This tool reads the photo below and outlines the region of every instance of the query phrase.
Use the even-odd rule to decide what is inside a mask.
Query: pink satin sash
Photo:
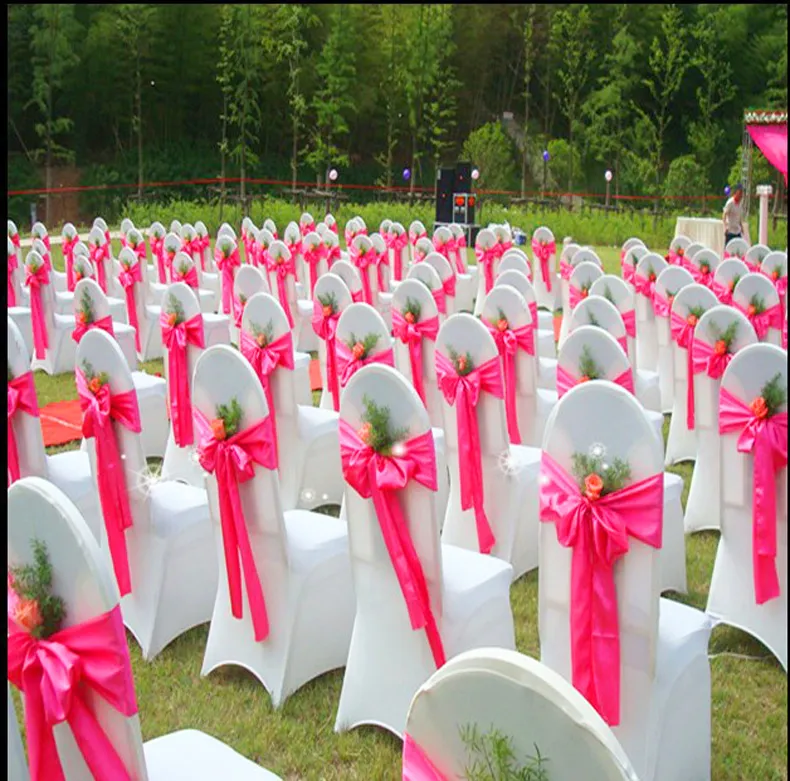
[[[387,288],[384,275],[384,267],[389,265],[389,254],[386,249],[383,253],[375,253],[374,263],[376,267],[377,281],[377,288],[379,293],[386,292]]]
[[[497,249],[498,245],[495,246],[487,249],[483,249],[478,247],[475,248],[475,256],[477,260],[478,266],[482,266],[484,272],[485,284],[485,290],[486,296],[494,286],[493,264],[500,256]]]
[[[572,679],[573,685],[595,708],[611,727],[620,724],[620,647],[617,594],[613,571],[616,561],[629,551],[629,536],[655,548],[661,548],[663,515],[663,473],[654,475],[592,501],[582,494],[577,482],[544,450],[541,463],[540,494],[540,521],[556,523],[557,541],[564,547],[572,549],[570,606]]]
[[[119,713],[128,718],[138,713],[125,633],[120,606],[116,605],[111,611],[79,624],[65,628],[40,641],[24,631],[8,618],[8,680],[23,693],[31,781],[66,781],[53,732],[54,725],[68,723],[77,746],[87,765],[92,778],[104,781],[132,781],[132,777],[96,717],[92,700],[98,696]]]
[[[404,737],[402,757],[402,781],[450,781],[444,775],[440,773],[420,747],[408,733],[404,733]]]
[[[242,330],[240,334],[239,348],[242,354],[249,361],[256,373],[264,389],[268,407],[274,447],[274,458],[275,468],[279,468],[279,450],[277,429],[276,412],[271,386],[271,375],[280,366],[289,370],[294,370],[294,353],[292,332],[288,332],[264,347],[259,346],[254,337]]]
[[[156,259],[160,285],[161,284],[167,284],[167,273],[164,260],[163,251],[164,247],[163,246],[164,242],[163,238],[149,238],[149,240],[152,256]]]
[[[327,317],[323,316],[323,307],[318,300],[314,300],[314,308],[312,320],[313,329],[317,335],[325,341],[326,357],[326,363],[327,387],[332,396],[334,412],[339,412],[339,391],[335,341],[337,325],[340,313],[336,313]]]
[[[100,503],[104,520],[113,567],[121,596],[128,594],[132,589],[125,536],[125,531],[132,527],[133,523],[123,461],[120,454],[113,421],[135,433],[141,433],[141,423],[136,392],[132,390],[112,395],[109,384],[105,384],[95,396],[89,389],[86,379],[79,367],[75,373],[78,396],[83,415],[82,430],[84,438],[95,438],[97,480]]]
[[[91,245],[90,250],[90,260],[95,264],[97,277],[97,281],[101,289],[106,295],[108,294],[107,285],[107,279],[106,268],[104,260],[108,256],[107,245]]]
[[[48,331],[45,318],[42,297],[42,286],[50,283],[49,271],[43,264],[36,272],[32,272],[29,266],[25,266],[25,283],[29,288],[32,327],[35,355],[37,359],[44,359],[49,345],[48,340]]]
[[[8,298],[8,307],[16,307],[16,300],[14,280],[14,275],[18,266],[18,261],[15,253],[8,256],[8,272],[7,276]]]
[[[172,268],[172,282],[183,282],[191,288],[197,290],[199,285],[197,271],[196,267],[194,265],[183,274],[178,268]]]
[[[290,328],[294,329],[294,318],[292,313],[288,294],[287,277],[290,275],[296,277],[296,272],[294,255],[287,261],[281,256],[275,261],[273,267],[276,278],[279,301],[286,314]]]
[[[651,282],[648,278],[638,274],[634,274],[633,283],[636,293],[645,297],[652,306],[655,295],[655,280]]]
[[[119,281],[125,292],[129,323],[135,328],[135,344],[137,352],[141,352],[140,332],[138,314],[134,294],[134,287],[137,282],[142,282],[142,272],[141,263],[147,262],[144,259],[131,266],[128,271],[121,268],[119,276]]]
[[[775,328],[781,331],[783,324],[783,312],[780,303],[766,309],[762,314],[749,314],[748,309],[737,302],[733,302],[733,305],[747,317],[753,326],[757,336],[760,341],[764,341],[770,328]]]
[[[719,434],[725,434],[740,431],[737,446],[738,453],[753,453],[753,491],[752,498],[753,530],[752,535],[755,600],[758,605],[780,596],[780,589],[775,560],[777,551],[776,487],[777,473],[787,465],[788,445],[787,411],[762,419],[756,417],[749,406],[722,387],[719,398]]]
[[[114,334],[113,323],[111,315],[108,315],[103,318],[97,319],[90,323],[85,323],[75,322],[75,327],[72,333],[72,339],[79,344],[84,335],[89,331],[95,329],[99,329],[104,331],[114,338]]]
[[[310,298],[313,298],[315,285],[318,279],[318,266],[321,261],[327,257],[327,251],[323,244],[309,247],[303,251],[303,260],[308,267],[309,277],[309,282]]]
[[[497,327],[485,323],[496,344],[504,370],[504,385],[506,414],[509,438],[512,444],[521,444],[521,437],[518,425],[518,420],[516,400],[516,352],[521,349],[531,356],[535,356],[534,330],[530,324],[514,329],[509,328],[501,332]]]
[[[632,338],[636,338],[636,319],[635,310],[631,309],[624,312],[620,312],[626,331],[626,335]],[[655,294],[653,297],[653,303],[655,300]],[[627,341],[626,343],[626,353],[627,351]],[[654,311],[655,313],[655,304],[654,302]]]
[[[572,388],[581,383],[580,379],[575,377],[558,364],[556,368],[556,383],[558,398],[560,398]],[[635,395],[635,389],[632,370],[630,367],[623,372],[610,380],[608,380],[622,387],[633,395]]]
[[[168,352],[168,390],[171,422],[174,441],[178,447],[185,447],[194,444],[190,383],[187,354],[187,345],[191,344],[201,349],[205,347],[204,327],[202,313],[198,314],[180,324],[172,326],[168,325],[168,315],[162,312],[160,316],[160,322],[163,343]]]
[[[7,419],[8,486],[21,477],[18,451],[13,424],[13,418],[18,411],[39,418],[39,411],[33,375],[31,370],[8,381],[7,388],[7,404],[8,408]]]
[[[665,297],[657,290],[656,290],[653,297],[653,310],[656,317],[669,317],[671,310],[671,303],[669,299]],[[634,323],[634,334],[635,332],[635,321]]]
[[[711,379],[717,379],[721,378],[726,368],[734,356],[728,352],[719,355],[715,350],[715,347],[704,341],[694,338],[693,345],[692,366],[694,374],[706,373]]]
[[[73,292],[75,284],[73,273],[74,255],[74,248],[79,239],[76,235],[73,239],[63,238],[62,247],[62,252],[65,262],[67,289],[69,292]]]
[[[423,338],[436,342],[439,326],[439,320],[437,316],[412,324],[407,322],[403,315],[393,307],[392,312],[393,334],[408,348],[411,372],[414,386],[424,405],[427,403],[425,394],[422,359],[422,342]]]
[[[372,249],[365,253],[360,253],[360,251],[352,246],[350,253],[351,260],[358,270],[361,278],[364,302],[372,306],[373,304],[373,296],[368,268],[375,263],[376,252]]]
[[[380,363],[394,367],[394,360],[393,351],[391,347],[360,360],[355,359],[352,352],[344,342],[335,340],[335,347],[337,371],[341,388],[344,388],[353,375],[363,366],[372,363]]]
[[[622,276],[624,280],[634,286],[634,284],[636,273],[635,267],[625,262],[622,267]]]
[[[436,349],[435,362],[439,387],[448,404],[455,406],[458,436],[461,503],[463,511],[474,508],[480,553],[490,553],[496,541],[485,511],[484,482],[482,468],[482,459],[477,412],[477,405],[482,391],[504,400],[504,391],[502,370],[499,356],[494,357],[464,376],[458,374],[451,360]]]
[[[270,470],[276,469],[273,441],[272,414],[221,442],[213,436],[209,420],[197,408],[192,412],[198,432],[197,452],[201,466],[208,472],[216,475],[223,543],[232,615],[238,619],[242,619],[242,569],[256,642],[265,641],[269,634],[269,621],[263,592],[249,537],[238,485],[254,477],[256,463]]]
[[[341,418],[339,425],[341,460],[344,477],[349,486],[365,499],[372,498],[383,537],[405,601],[413,631],[424,629],[437,669],[445,663],[445,654],[437,622],[432,610],[424,571],[410,535],[408,522],[403,513],[398,494],[412,479],[432,491],[438,488],[434,440],[430,430],[403,443],[403,456],[383,456],[365,444],[350,424]]]
[[[221,273],[222,289],[222,309],[224,314],[230,314],[231,310],[231,299],[235,274],[235,269],[241,265],[238,248],[235,248],[231,254],[226,258],[220,247],[215,247],[215,262]]]
[[[562,258],[561,257],[559,267],[560,265],[560,275],[561,279],[568,282],[573,271],[573,266]]]
[[[695,426],[694,372],[693,368],[694,334],[695,326],[689,325],[687,321],[675,312],[670,312],[670,330],[671,336],[678,346],[687,351],[687,426],[688,430],[694,430]]]
[[[578,289],[569,283],[569,303],[572,311],[582,300],[588,297],[589,293]]]
[[[532,243],[533,254],[538,260],[540,264],[541,275],[545,288],[549,293],[552,289],[552,275],[550,272],[549,263],[551,256],[556,253],[556,242],[543,243],[533,238]]]
[[[717,297],[720,303],[730,305],[732,304],[732,291],[729,286],[729,283],[723,284],[714,279],[711,285],[711,289]]]
[[[300,233],[302,237],[306,236],[309,232],[314,232],[316,228],[316,225],[314,221],[304,224],[300,223],[299,227],[300,229]]]

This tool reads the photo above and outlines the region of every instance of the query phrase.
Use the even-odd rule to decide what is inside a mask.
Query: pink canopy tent
[[[773,166],[783,174],[786,185],[788,181],[788,146],[787,111],[753,111],[745,113],[745,121],[748,133],[754,143]]]

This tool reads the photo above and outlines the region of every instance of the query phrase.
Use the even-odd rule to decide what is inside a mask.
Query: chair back
[[[593,295],[584,299],[576,306],[571,315],[569,323],[569,336],[579,327],[588,325],[597,326],[610,334],[623,348],[627,347],[627,336],[624,322],[620,313],[614,305],[602,296]]]
[[[749,245],[747,241],[740,237],[735,237],[727,243],[724,249],[726,255],[737,258],[743,259],[748,251],[749,249]]]
[[[744,256],[745,262],[751,267],[759,268],[766,256],[768,256],[771,252],[770,248],[763,244],[753,244],[747,251]]]
[[[678,249],[683,249],[684,253],[687,247],[691,244],[691,240],[684,235],[679,235],[674,237],[670,243],[669,247],[670,251],[677,252]]]

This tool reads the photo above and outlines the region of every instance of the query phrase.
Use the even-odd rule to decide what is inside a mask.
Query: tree
[[[525,103],[523,133],[521,191],[521,197],[524,198],[526,193],[526,177],[528,164],[529,148],[528,139],[529,129],[531,86],[532,73],[538,53],[534,42],[535,34],[535,14],[536,8],[535,4],[528,4],[526,11],[526,15],[523,28],[524,54],[524,99]]]
[[[638,48],[625,19],[625,6],[620,5],[613,20],[614,34],[611,47],[605,54],[603,73],[598,82],[598,88],[590,94],[582,107],[582,112],[587,121],[587,139],[595,161],[612,163],[614,170],[615,194],[619,196],[621,160],[625,146],[630,112],[629,97],[638,79],[635,68]]]
[[[344,6],[338,5],[333,9],[328,37],[321,51],[316,67],[320,80],[320,87],[315,93],[312,103],[316,118],[311,147],[306,160],[315,168],[319,186],[331,165],[348,165],[348,155],[342,152],[337,145],[341,137],[349,132],[349,117],[356,109],[353,90],[353,85],[356,74],[354,49],[348,43],[343,33],[345,22],[343,18]]]
[[[673,198],[673,205],[680,207],[684,206],[688,207],[687,199],[696,196],[709,194],[710,186],[704,167],[693,155],[685,155],[675,159],[670,164],[664,184],[664,194]]]
[[[74,4],[47,4],[35,6],[34,15],[35,24],[30,28],[33,68],[32,98],[26,106],[35,106],[44,120],[34,126],[36,133],[44,146],[32,152],[34,159],[39,160],[43,157],[45,161],[45,181],[47,190],[52,189],[52,165],[55,160],[74,161],[74,153],[55,140],[73,128],[73,120],[65,115],[56,116],[56,96],[63,86],[66,74],[79,63],[79,59],[72,46],[80,30],[74,18]],[[45,213],[48,220],[50,213],[50,197],[48,191],[45,198]]]
[[[582,94],[588,80],[591,63],[595,55],[593,43],[589,38],[590,20],[589,6],[581,5],[559,10],[553,20],[555,41],[562,41],[562,59],[557,75],[559,83],[558,100],[561,112],[568,122],[568,142],[570,147],[574,148],[574,134],[579,130],[578,112]],[[573,191],[574,155],[571,155],[568,173],[568,192]]]
[[[695,49],[693,63],[703,77],[703,85],[696,90],[699,119],[689,121],[689,143],[696,157],[708,176],[713,172],[719,146],[723,136],[723,129],[714,119],[718,110],[732,99],[735,93],[731,78],[732,70],[729,64],[721,55],[716,33],[719,16],[715,11],[705,15],[694,28]]]
[[[648,62],[648,77],[642,81],[650,96],[653,105],[647,110],[632,100],[631,106],[638,116],[638,131],[631,136],[632,142],[629,157],[638,169],[646,163],[652,168],[656,193],[661,184],[661,169],[666,133],[673,117],[673,101],[680,88],[689,63],[684,40],[685,36],[681,12],[676,5],[666,5],[662,13],[661,20],[661,36],[655,36],[652,42]]]
[[[478,169],[480,173],[480,185],[493,190],[501,190],[508,189],[513,185],[516,175],[513,145],[499,123],[487,123],[471,133],[463,145],[462,156],[473,163]]]

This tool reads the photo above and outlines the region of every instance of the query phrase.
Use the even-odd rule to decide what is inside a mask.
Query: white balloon
[[[337,180],[338,176],[338,173],[336,169],[331,169],[329,172],[329,178],[332,182],[333,181]]]
[[[611,182],[613,175],[611,171],[607,169],[605,173],[605,179],[607,182]]]
[[[479,170],[475,168],[475,170],[474,168],[471,173],[471,177],[474,181],[475,180],[479,179],[480,174]]]

